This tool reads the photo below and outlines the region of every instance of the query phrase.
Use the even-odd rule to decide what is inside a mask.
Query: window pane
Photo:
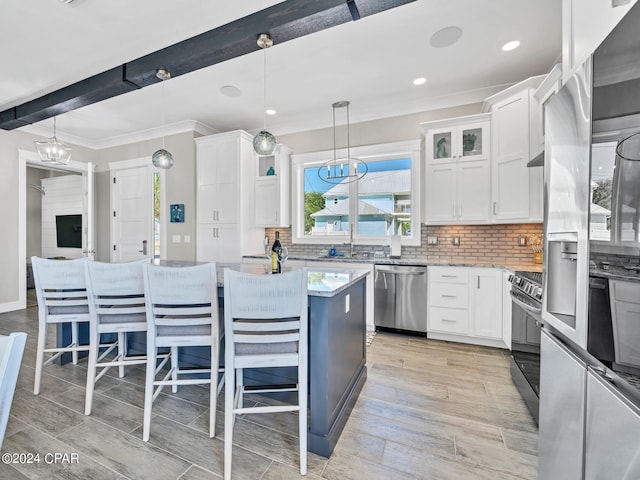
[[[304,169],[304,236],[325,235],[345,236],[349,235],[349,183],[343,183],[334,184],[326,182],[327,175],[326,168],[315,167]]]
[[[358,236],[388,236],[396,234],[410,236],[412,232],[411,215],[411,159],[401,159],[367,162],[368,172],[358,183]]]

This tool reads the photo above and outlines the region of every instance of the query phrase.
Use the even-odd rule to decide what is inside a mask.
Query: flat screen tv
[[[82,248],[82,217],[81,213],[76,215],[56,215],[56,225],[57,247],[74,248]]]

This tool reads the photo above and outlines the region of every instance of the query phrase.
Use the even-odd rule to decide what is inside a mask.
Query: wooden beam
[[[406,4],[416,0],[288,0],[222,26],[144,56],[120,66],[98,74],[10,109],[0,112],[0,129],[11,130],[159,82],[155,70],[162,68],[170,71],[172,78],[259,50],[256,41],[260,33],[269,33],[277,44]]]

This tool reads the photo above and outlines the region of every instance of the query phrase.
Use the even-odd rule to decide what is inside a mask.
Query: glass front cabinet
[[[426,149],[427,163],[448,163],[454,161],[468,161],[488,159],[490,137],[489,136],[489,120],[484,120],[485,115],[481,114],[466,117],[453,121],[449,120],[441,122],[430,122],[426,138]],[[440,123],[444,126],[436,126]],[[463,123],[458,123],[460,119]]]

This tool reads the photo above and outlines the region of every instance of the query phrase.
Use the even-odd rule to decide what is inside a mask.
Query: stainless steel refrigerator
[[[636,351],[640,352],[640,182],[640,34],[640,5],[635,5],[589,59],[581,66],[548,104],[545,111],[546,124],[544,170],[545,206],[541,360],[538,478],[542,480],[568,479],[640,478],[640,361],[634,360]]]

